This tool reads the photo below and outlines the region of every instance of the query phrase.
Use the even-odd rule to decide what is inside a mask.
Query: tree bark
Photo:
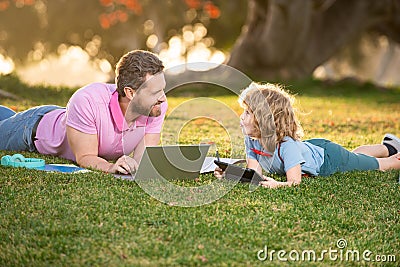
[[[400,0],[268,0],[249,0],[249,8],[247,22],[233,49],[227,64],[253,76],[261,77],[265,79],[275,79],[279,78],[288,79],[302,78],[311,75],[315,69],[337,53],[344,46],[361,37],[361,35],[373,30],[392,38],[396,42],[400,42]]]

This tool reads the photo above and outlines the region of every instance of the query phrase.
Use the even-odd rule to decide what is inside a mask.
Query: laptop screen
[[[184,179],[194,179],[199,177],[200,171],[210,146],[209,144],[200,144],[198,145],[180,145],[158,146],[150,146],[146,147],[137,171],[135,175],[135,179],[142,179],[163,178],[167,180]]]

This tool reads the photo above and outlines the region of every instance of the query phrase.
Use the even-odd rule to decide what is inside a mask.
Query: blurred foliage
[[[0,97],[0,104],[7,106],[16,111],[21,111],[25,110],[34,106],[50,104],[54,105],[65,106],[72,95],[78,88],[76,88],[57,86],[58,87],[52,86],[36,85],[34,86],[28,85],[20,80],[15,74],[10,74],[6,75],[0,75],[0,89],[7,92],[14,94],[18,99],[12,99]]]
[[[105,58],[113,63],[125,52],[134,49],[146,49],[146,40],[149,35],[156,34],[160,43],[165,42],[171,37],[180,32],[183,26],[201,23],[208,29],[208,37],[212,37],[215,41],[214,46],[221,49],[226,49],[232,46],[239,34],[246,17],[247,1],[229,1],[215,0],[211,1],[195,0],[170,0],[166,1],[146,0],[50,0],[0,0],[0,53],[11,57],[14,61],[23,62],[28,58],[32,60],[40,60],[48,53],[57,52],[60,44],[73,45],[78,45],[87,50],[92,57]],[[96,49],[92,49],[94,40],[96,44]]]

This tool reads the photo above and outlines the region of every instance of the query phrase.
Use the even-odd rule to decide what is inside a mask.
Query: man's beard
[[[146,107],[141,105],[132,105],[132,111],[139,114],[150,117],[156,117],[161,115],[161,103],[163,102],[157,102],[157,103],[153,105],[149,108]]]

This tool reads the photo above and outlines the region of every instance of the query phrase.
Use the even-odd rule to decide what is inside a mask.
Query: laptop
[[[210,146],[209,144],[199,144],[197,145],[178,145],[156,146],[148,146],[146,147],[136,173],[133,175],[123,175],[115,174],[114,176],[119,178],[131,180],[144,180],[156,178],[163,178],[167,180],[173,180],[194,179],[199,177],[201,168],[206,157]]]

